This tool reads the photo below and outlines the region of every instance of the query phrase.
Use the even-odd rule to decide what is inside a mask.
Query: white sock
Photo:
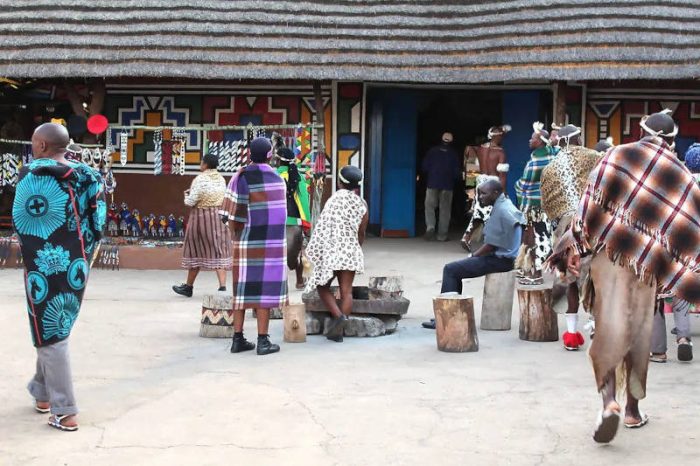
[[[570,333],[576,333],[577,324],[578,318],[578,314],[568,313],[566,315],[567,327],[567,331]]]

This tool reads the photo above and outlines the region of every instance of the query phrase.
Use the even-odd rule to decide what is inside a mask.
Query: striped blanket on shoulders
[[[591,173],[587,187],[571,227],[580,251],[604,251],[615,264],[633,269],[639,279],[651,283],[655,277],[661,294],[672,294],[691,303],[700,304],[700,189],[692,175],[661,138],[651,136],[630,144],[620,145],[608,153]]]

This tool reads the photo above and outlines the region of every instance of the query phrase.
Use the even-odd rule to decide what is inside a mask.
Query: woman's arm
[[[201,180],[200,176],[196,176],[191,185],[190,190],[185,191],[185,195],[184,202],[186,206],[192,207],[196,206],[201,196]]]
[[[362,219],[358,229],[358,241],[361,246],[363,244],[366,237],[366,230],[368,225],[369,217],[368,213],[368,209],[367,209]]]

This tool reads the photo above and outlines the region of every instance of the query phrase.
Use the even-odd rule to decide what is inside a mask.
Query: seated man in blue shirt
[[[503,188],[499,180],[489,180],[479,186],[477,192],[479,203],[485,206],[493,206],[492,212],[484,227],[484,244],[471,257],[446,264],[443,269],[443,276],[441,293],[456,292],[462,294],[462,279],[479,277],[487,274],[505,272],[513,270],[516,257],[521,243],[522,227],[525,223],[525,217],[503,193]],[[423,327],[435,329],[435,322],[432,318],[430,322],[423,322]]]

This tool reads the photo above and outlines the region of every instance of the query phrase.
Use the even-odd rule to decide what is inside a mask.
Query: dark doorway
[[[488,129],[492,126],[501,124],[502,113],[501,92],[484,90],[433,90],[420,92],[416,135],[417,163],[417,173],[419,173],[425,153],[433,146],[440,143],[442,134],[447,131],[452,133],[454,138],[452,145],[461,157],[467,145],[478,145],[486,142]],[[455,185],[451,219],[451,237],[460,236],[466,226],[466,196],[464,182]],[[416,233],[420,235],[425,232],[424,201],[426,187],[422,179],[416,188],[416,214],[415,219]]]

